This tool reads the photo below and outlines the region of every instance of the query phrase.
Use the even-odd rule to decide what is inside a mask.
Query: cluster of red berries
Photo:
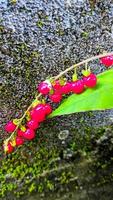
[[[36,102],[34,102],[34,103],[31,110],[28,112],[28,116],[29,120],[27,118],[26,121],[26,125],[24,126],[19,126],[21,127],[17,129],[17,132],[16,137],[13,138],[13,141],[9,141],[4,147],[5,152],[10,153],[13,151],[15,146],[20,146],[24,144],[25,140],[31,140],[35,138],[35,130],[39,128],[41,122],[42,122],[46,119],[47,115],[48,115],[52,112],[52,108],[50,104],[46,103],[41,103],[38,101]],[[85,87],[89,87],[90,88],[95,87],[97,80],[96,75],[95,75],[91,73],[87,76],[84,76],[83,79],[74,81],[72,82],[64,82],[66,83],[62,85],[60,82],[60,80],[56,80],[53,84],[45,82],[41,82],[39,86],[38,87],[38,91],[43,95],[49,95],[51,101],[55,103],[59,103],[62,99],[62,96],[71,92],[78,94],[82,93],[84,91]],[[6,132],[11,133],[15,131],[16,127],[18,124],[18,120],[12,120],[14,121],[9,121],[5,126],[5,131],[8,131]],[[53,94],[50,94],[51,90],[52,90]]]
[[[41,82],[37,89],[43,95],[48,95],[49,93],[50,100],[55,103],[59,103],[62,99],[62,95],[68,94],[68,93],[72,92],[76,94],[79,94],[83,92],[86,87],[91,88],[95,87],[97,82],[97,79],[95,74],[91,73],[88,71],[84,71],[84,75],[83,79],[79,80],[76,80],[72,82],[68,81],[63,84],[61,84],[59,80],[56,80],[52,85],[51,83],[47,81]],[[103,57],[100,59],[100,63],[104,64],[107,67],[109,67],[113,65],[113,55],[109,56]]]
[[[39,128],[41,122],[42,122],[46,119],[47,115],[48,115],[52,112],[52,108],[50,104],[46,104],[38,103],[38,105],[37,105],[30,110],[29,114],[30,120],[29,119],[26,123],[26,126],[21,126],[21,127],[17,129],[17,134],[13,141],[8,142],[8,144],[4,145],[4,149],[6,153],[10,153],[13,152],[15,146],[17,147],[23,145],[26,139],[27,140],[31,140],[35,138],[35,130]],[[5,131],[8,131],[6,132],[11,133],[15,131],[17,124],[16,125],[16,120],[12,120],[14,121],[9,121],[5,126]]]
[[[62,99],[63,95],[65,95],[71,93],[80,94],[87,88],[91,88],[95,87],[97,83],[97,79],[96,75],[87,70],[83,70],[83,78],[77,81],[76,74],[74,74],[73,79],[73,81],[65,81],[57,80],[50,82],[52,81],[47,81],[41,82],[37,88],[38,92],[44,96],[49,95],[50,100],[55,103],[59,103]],[[24,144],[25,140],[31,140],[35,138],[35,130],[39,128],[41,122],[43,122],[46,118],[52,111],[52,108],[50,104],[46,103],[42,103],[36,100],[32,103],[32,107],[30,110],[27,114],[26,119],[26,124],[27,125],[23,126],[22,125],[18,127],[16,132],[17,132],[16,136],[12,140],[7,143],[4,143],[4,149],[6,153],[10,153],[13,152],[15,146],[20,146]],[[9,133],[13,133],[18,125],[18,120],[12,120],[14,121],[9,121],[5,126],[5,130]],[[109,67],[113,65],[113,55],[105,57],[104,57],[100,59],[100,62],[106,66],[107,67]]]
[[[49,97],[51,101],[55,103],[59,103],[62,99],[62,96],[72,92],[73,93],[78,94],[82,93],[85,89],[87,86],[87,88],[91,88],[95,87],[97,82],[97,78],[95,74],[88,72],[87,75],[84,76],[83,79],[72,81],[67,81],[63,83],[65,84],[61,84],[60,81],[60,80],[53,81],[55,82],[52,84],[51,85],[46,82],[42,82],[38,87],[38,91],[43,95],[48,95],[49,93]]]

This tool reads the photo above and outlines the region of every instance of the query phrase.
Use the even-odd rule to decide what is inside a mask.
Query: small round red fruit
[[[24,139],[21,137],[17,136],[16,139],[16,146],[20,146],[24,144]]]
[[[4,129],[6,129],[4,130],[10,133],[14,131],[16,127],[16,125],[11,121],[10,121],[5,125]]]
[[[100,58],[100,63],[106,65],[104,66],[109,67],[113,65],[113,55],[109,56],[108,56]]]
[[[45,108],[45,114],[48,115],[51,113],[52,113],[52,108],[50,104],[45,104],[44,110]]]
[[[71,87],[72,92],[76,94],[79,94],[83,92],[84,90],[84,84],[82,80],[79,80],[72,82]]]
[[[14,151],[14,147],[12,146],[10,142],[6,145],[4,146],[3,146],[5,153],[9,154],[13,152]]]
[[[45,120],[45,112],[44,105],[43,104],[39,104],[39,105],[34,108],[34,109],[30,111],[30,115],[32,119],[38,122],[41,122]]]
[[[46,95],[50,92],[51,88],[49,84],[46,82],[41,82],[38,87],[38,90],[41,94]]]
[[[66,84],[62,86],[60,90],[61,92],[61,94],[67,94],[71,92],[71,88],[72,84],[69,82],[66,83]]]
[[[53,85],[53,89],[56,90],[60,90],[62,88],[62,84],[61,86],[59,79],[58,81],[57,79]]]
[[[19,137],[23,137],[23,135],[25,131],[23,131],[20,129],[17,130],[17,134]]]
[[[29,128],[34,130],[38,128],[39,127],[39,123],[35,120],[32,120],[28,121],[26,126],[29,127]]]
[[[30,140],[34,139],[35,138],[35,134],[34,130],[30,129],[28,129],[24,132],[23,136],[25,139]]]
[[[59,103],[62,99],[62,95],[59,93],[55,93],[51,95],[50,96],[50,100],[55,103]]]
[[[88,88],[92,88],[96,86],[97,82],[97,78],[95,74],[91,73],[89,76],[83,77],[83,79],[84,85],[88,87]]]

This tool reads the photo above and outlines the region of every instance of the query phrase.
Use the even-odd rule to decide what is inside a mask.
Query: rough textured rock
[[[32,0],[28,1],[16,1],[16,4],[11,1],[2,1],[0,5],[1,11],[1,65],[2,85],[3,113],[4,114],[11,110],[11,107],[18,107],[17,104],[24,106],[25,104],[29,105],[29,100],[25,97],[30,94],[30,98],[34,94],[36,85],[39,81],[44,79],[48,76],[57,74],[68,66],[92,55],[97,54],[105,50],[109,51],[113,50],[112,34],[113,12],[113,1],[99,1],[95,6],[94,10],[92,10],[88,1],[42,1]],[[113,111],[107,111],[105,112],[93,113],[93,117],[87,118],[87,114],[77,115],[74,116],[74,120],[70,120],[71,124],[75,123],[75,116],[79,121],[81,117],[85,122],[88,118],[88,122],[95,126],[95,122],[97,125],[111,123],[113,119]],[[98,62],[92,62],[91,67],[97,72],[103,70],[103,67],[98,65]],[[5,103],[4,100],[4,95],[5,97]],[[6,94],[6,89],[8,90]],[[7,121],[8,114],[6,118]],[[15,112],[13,108],[13,112]]]
[[[0,0],[0,52],[1,92],[1,120],[3,125],[10,119],[21,115],[31,101],[34,94],[37,83],[49,76],[57,74],[71,65],[92,55],[98,54],[104,51],[113,51],[113,44],[112,40],[113,36],[113,0],[98,0],[96,4],[92,7],[89,1],[83,0],[39,0],[16,0],[18,1],[10,0]],[[50,122],[48,128],[48,122],[44,124],[44,126],[40,133],[46,133],[49,139],[49,144],[50,148],[56,144],[61,147],[61,153],[63,150],[63,158],[64,160],[70,157],[70,149],[67,149],[73,138],[73,130],[79,134],[80,134],[80,138],[84,137],[87,128],[109,126],[113,123],[113,110],[108,111],[84,113],[61,117],[54,119]],[[61,130],[69,130],[69,136],[66,141],[61,145],[62,141],[58,140],[58,136]],[[104,70],[104,67],[100,65],[95,61],[90,64],[91,68],[97,73]],[[95,153],[100,152],[104,147],[100,145],[104,142],[98,138],[99,148],[97,147]],[[2,130],[0,141],[7,136]],[[112,135],[110,140],[107,133],[108,144],[112,144]],[[93,199],[92,194],[92,190],[90,191],[89,199]],[[78,193],[76,197],[79,199],[83,199]],[[92,141],[95,134],[92,130]],[[83,193],[87,191],[83,189]],[[100,197],[97,199],[105,199]],[[108,154],[113,150],[107,152]],[[62,197],[65,199],[68,197]]]

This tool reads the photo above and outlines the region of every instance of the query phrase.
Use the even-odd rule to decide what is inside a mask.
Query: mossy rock
[[[47,77],[54,76],[71,65],[89,56],[103,52],[103,50],[112,51],[113,47],[112,42],[112,35],[111,31],[112,25],[112,0],[106,1],[99,1],[92,7],[88,1],[74,1],[77,3],[66,1],[52,1],[48,2],[41,0],[39,1],[35,0],[23,1],[1,1],[0,6],[2,17],[0,21],[0,35],[1,55],[0,66],[2,82],[1,87],[1,102],[2,108],[1,117],[1,121],[3,125],[9,120],[21,116],[24,111],[31,102],[35,95],[36,91],[36,87],[39,82]],[[26,199],[36,198],[43,199],[68,199],[84,200],[91,199],[108,200],[112,199],[113,175],[112,165],[113,159],[113,147],[112,143],[113,139],[113,110],[99,112],[92,112],[76,114],[65,117],[58,117],[43,123],[40,128],[34,141],[26,143],[23,147],[18,148],[12,155],[4,156],[2,147],[0,152],[1,156],[0,165],[1,163],[0,174],[0,198],[5,200],[21,198]],[[98,73],[105,69],[97,61],[90,64],[92,70]],[[4,139],[8,136],[2,128],[0,140],[1,147]],[[71,74],[65,76],[69,78]],[[81,68],[79,71],[81,74]]]
[[[23,147],[20,147],[17,151],[10,155],[3,157],[1,161],[0,180],[1,183],[0,188],[0,195],[2,199],[11,196],[12,199],[17,197],[22,198],[21,196],[27,196],[27,198],[31,198],[28,196],[32,193],[35,198],[35,193],[36,191],[38,196],[42,197],[42,193],[46,199],[48,195],[51,200],[53,194],[55,196],[57,190],[59,193],[53,198],[57,198],[57,195],[63,195],[67,191],[76,197],[81,191],[81,196],[84,192],[88,193],[100,190],[106,186],[104,185],[109,185],[109,191],[112,186],[113,176],[112,177],[113,147],[112,143],[113,137],[113,126],[99,130],[95,128],[92,132],[91,128],[88,128],[88,131],[84,130],[84,135],[80,135],[78,131],[72,130],[72,136],[63,140],[60,140],[57,131],[55,135],[51,132],[48,133],[53,136],[50,137],[44,133],[47,130],[43,128],[37,133],[37,137],[35,141],[28,143]],[[85,198],[87,199],[87,194]],[[72,192],[75,191],[75,194]],[[56,137],[56,139],[52,138]],[[52,139],[54,142],[53,144]]]

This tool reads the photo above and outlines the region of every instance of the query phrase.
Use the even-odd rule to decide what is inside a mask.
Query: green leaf
[[[78,95],[74,94],[73,94],[63,101],[63,103],[49,116],[51,117],[74,113],[79,112],[83,112],[95,110],[99,110],[112,109],[113,107],[113,68],[102,73],[97,76],[98,78],[97,86],[95,88],[89,89],[89,88],[84,91],[83,93]]]

